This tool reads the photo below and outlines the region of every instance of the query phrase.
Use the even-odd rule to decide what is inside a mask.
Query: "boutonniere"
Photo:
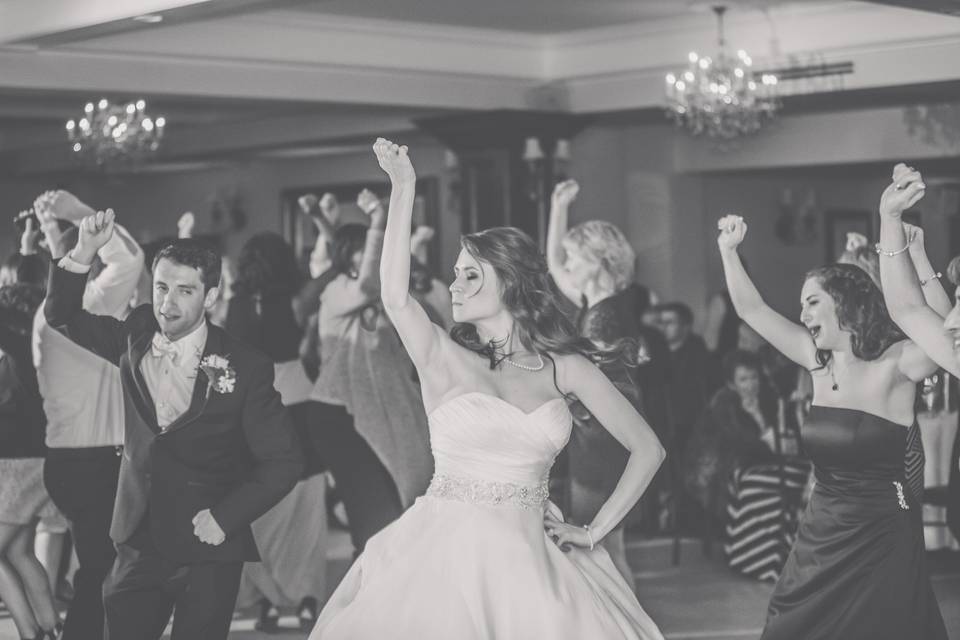
[[[208,378],[210,386],[215,389],[218,393],[225,394],[233,392],[236,384],[236,371],[231,367],[227,357],[212,354],[203,358],[200,363],[199,367]]]

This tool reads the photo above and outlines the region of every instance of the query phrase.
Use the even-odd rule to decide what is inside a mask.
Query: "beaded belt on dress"
[[[542,509],[549,498],[548,478],[544,478],[538,485],[526,485],[488,481],[439,473],[435,473],[426,492],[427,496],[491,506],[506,505],[530,509]]]

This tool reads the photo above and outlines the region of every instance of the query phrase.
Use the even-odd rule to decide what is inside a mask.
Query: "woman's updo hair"
[[[635,271],[636,255],[625,236],[619,228],[606,221],[592,220],[580,224],[567,231],[563,241],[574,246],[588,259],[600,265],[600,278],[605,279],[604,285],[616,292],[622,291],[633,282]]]
[[[834,301],[840,328],[852,333],[851,342],[853,354],[862,360],[876,360],[892,345],[907,338],[891,319],[884,302],[882,293],[865,271],[859,267],[848,264],[833,264],[809,271],[806,275],[807,279],[814,278]],[[830,359],[830,351],[817,350],[817,359],[821,366],[826,366]]]

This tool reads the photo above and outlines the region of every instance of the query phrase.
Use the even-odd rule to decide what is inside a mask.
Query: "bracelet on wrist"
[[[893,257],[903,253],[909,249],[910,245],[910,241],[908,239],[903,248],[893,251],[887,251],[882,248],[879,242],[875,245],[876,254],[888,257]]]
[[[920,286],[922,287],[930,282],[938,279],[942,277],[942,273],[938,271],[929,277],[924,279],[920,280]]]
[[[587,533],[589,542],[589,550],[592,551],[595,549],[595,542],[592,531],[590,525],[585,524],[581,526],[583,527]]]

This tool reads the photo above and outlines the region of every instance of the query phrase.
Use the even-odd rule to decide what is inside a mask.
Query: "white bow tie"
[[[159,357],[167,356],[174,365],[178,364],[181,354],[181,345],[168,339],[159,332],[154,335],[151,346],[152,356]]]

